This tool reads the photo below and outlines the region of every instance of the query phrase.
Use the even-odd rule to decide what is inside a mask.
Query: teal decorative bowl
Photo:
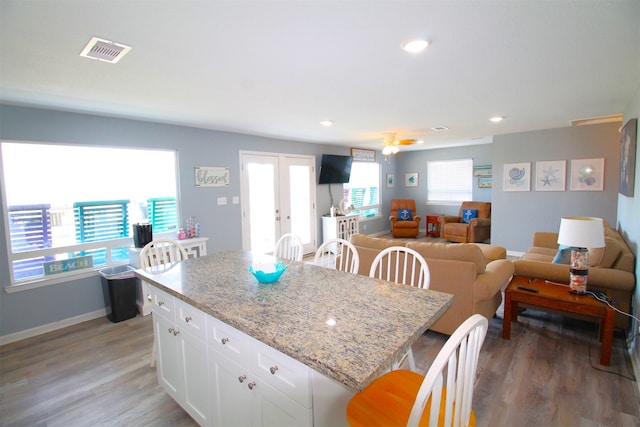
[[[287,266],[282,264],[282,262],[278,262],[275,266],[276,272],[266,273],[260,270],[254,270],[253,266],[249,266],[249,272],[261,283],[273,283],[279,280],[281,276],[287,268]]]

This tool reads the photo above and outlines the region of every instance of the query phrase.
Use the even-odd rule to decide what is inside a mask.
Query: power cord
[[[596,294],[595,292],[587,290],[587,293],[593,296],[595,299],[605,303],[606,304],[617,312],[632,318],[639,322],[640,320],[636,317],[619,309],[613,305],[616,302],[606,296],[606,294],[599,292]],[[603,372],[617,375],[617,376],[636,382],[637,380],[635,376],[628,376],[624,374],[617,372],[604,369],[594,365],[591,356],[592,339],[589,342],[589,360],[591,365],[593,369]],[[640,333],[636,333],[631,339],[631,342],[640,335]]]

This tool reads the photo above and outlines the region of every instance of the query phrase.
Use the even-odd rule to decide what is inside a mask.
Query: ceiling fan
[[[411,145],[419,141],[415,139],[396,139],[396,133],[383,133],[384,139],[384,147],[382,151],[382,155],[397,154],[399,151],[399,146],[406,146]]]

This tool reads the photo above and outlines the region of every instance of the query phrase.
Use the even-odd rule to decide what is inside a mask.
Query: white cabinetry
[[[183,302],[156,288],[151,287],[154,317],[154,332],[156,337],[158,381],[169,394],[201,425],[210,424],[210,403],[208,395],[209,386],[208,381],[207,353],[205,323],[205,314],[199,310]]]
[[[310,372],[309,368],[281,353],[228,326],[214,318],[207,316],[207,332],[209,348],[209,370],[212,400],[211,405],[214,416],[213,425],[220,426],[234,425],[257,426],[309,426],[313,424]]]
[[[339,216],[335,217],[325,216],[322,217],[323,225],[323,241],[338,238],[346,240],[349,240],[350,236],[359,232],[359,215],[347,215],[345,216]]]
[[[207,254],[206,243],[209,239],[208,237],[197,237],[178,241],[184,248],[190,258],[204,256]],[[139,313],[144,316],[151,314],[151,303],[149,299],[149,285],[144,282],[145,281],[138,280],[136,294],[136,303]],[[141,268],[139,257],[142,248],[128,247],[129,257],[129,264],[136,268]]]
[[[302,363],[257,340],[154,286],[150,286],[157,357],[158,382],[200,425],[217,427],[232,426],[339,426],[345,423],[344,413],[345,406],[352,394],[341,385],[317,373]]]

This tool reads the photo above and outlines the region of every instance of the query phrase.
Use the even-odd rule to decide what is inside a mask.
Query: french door
[[[271,252],[280,236],[286,233],[293,233],[299,236],[303,242],[305,254],[315,252],[317,240],[315,178],[315,156],[246,152],[240,152],[241,170],[241,185],[243,237],[243,249],[261,253]]]

